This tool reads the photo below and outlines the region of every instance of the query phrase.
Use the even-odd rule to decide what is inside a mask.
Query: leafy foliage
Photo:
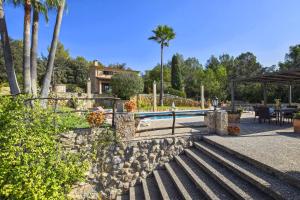
[[[49,110],[40,108],[38,103],[33,109],[29,105],[25,106],[24,97],[20,96],[15,98],[5,97],[0,97],[0,149],[0,199],[66,199],[66,195],[74,182],[84,179],[84,173],[87,168],[87,163],[81,160],[81,156],[77,154],[63,152],[56,133],[61,131],[65,131],[67,127],[61,126],[55,127],[53,121],[55,119],[59,121],[59,117],[55,115]]]
[[[112,76],[111,84],[112,88],[112,92],[120,98],[128,100],[132,96],[142,92],[144,87],[143,83],[143,79],[135,73],[127,72],[124,73],[116,74]]]
[[[158,25],[155,30],[151,31],[153,32],[153,36],[149,37],[149,40],[151,40],[155,41],[161,45],[161,47],[165,47],[164,46],[168,47],[169,45],[169,41],[175,38],[175,34],[176,35],[173,29],[170,27],[166,25]]]

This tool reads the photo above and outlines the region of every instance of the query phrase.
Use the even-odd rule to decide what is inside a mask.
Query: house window
[[[103,86],[103,92],[105,93],[109,93],[111,91],[111,87],[108,83],[104,83]]]
[[[112,75],[115,74],[111,71],[104,71],[103,73],[106,75]]]

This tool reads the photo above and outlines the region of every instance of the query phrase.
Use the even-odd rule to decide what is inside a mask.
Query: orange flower
[[[105,121],[105,116],[104,112],[102,112],[96,111],[98,112],[94,112],[90,113],[87,117],[87,120],[91,127],[100,127]]]
[[[124,104],[125,108],[127,111],[127,112],[131,112],[136,109],[136,105],[134,101],[130,100],[132,101],[129,101]]]

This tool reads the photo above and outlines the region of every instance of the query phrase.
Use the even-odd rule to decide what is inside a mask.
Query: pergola
[[[231,82],[231,94],[232,110],[235,110],[235,87],[236,83],[261,83],[263,87],[264,99],[264,103],[266,106],[267,102],[267,92],[266,87],[267,89],[267,84],[281,84],[288,85],[289,87],[289,103],[291,106],[292,102],[292,85],[300,84],[300,69],[292,69],[294,70],[289,70],[271,73],[265,73],[261,75],[256,76],[247,78],[242,78],[232,79]]]

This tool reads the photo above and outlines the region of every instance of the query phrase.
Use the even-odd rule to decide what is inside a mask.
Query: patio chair
[[[270,110],[270,108],[269,107],[258,107],[259,123],[263,122],[261,121],[266,122],[267,119],[269,122],[270,124],[272,119],[276,119],[276,115],[275,113],[271,113]]]
[[[285,111],[283,114],[283,119],[285,120],[286,118],[287,122],[293,123],[294,114],[297,112],[297,107],[293,106],[295,107],[287,107],[290,108],[295,108],[295,110],[293,110]]]
[[[254,114],[255,112],[254,121],[256,121],[256,117],[259,117],[259,111],[258,106],[253,106]]]

